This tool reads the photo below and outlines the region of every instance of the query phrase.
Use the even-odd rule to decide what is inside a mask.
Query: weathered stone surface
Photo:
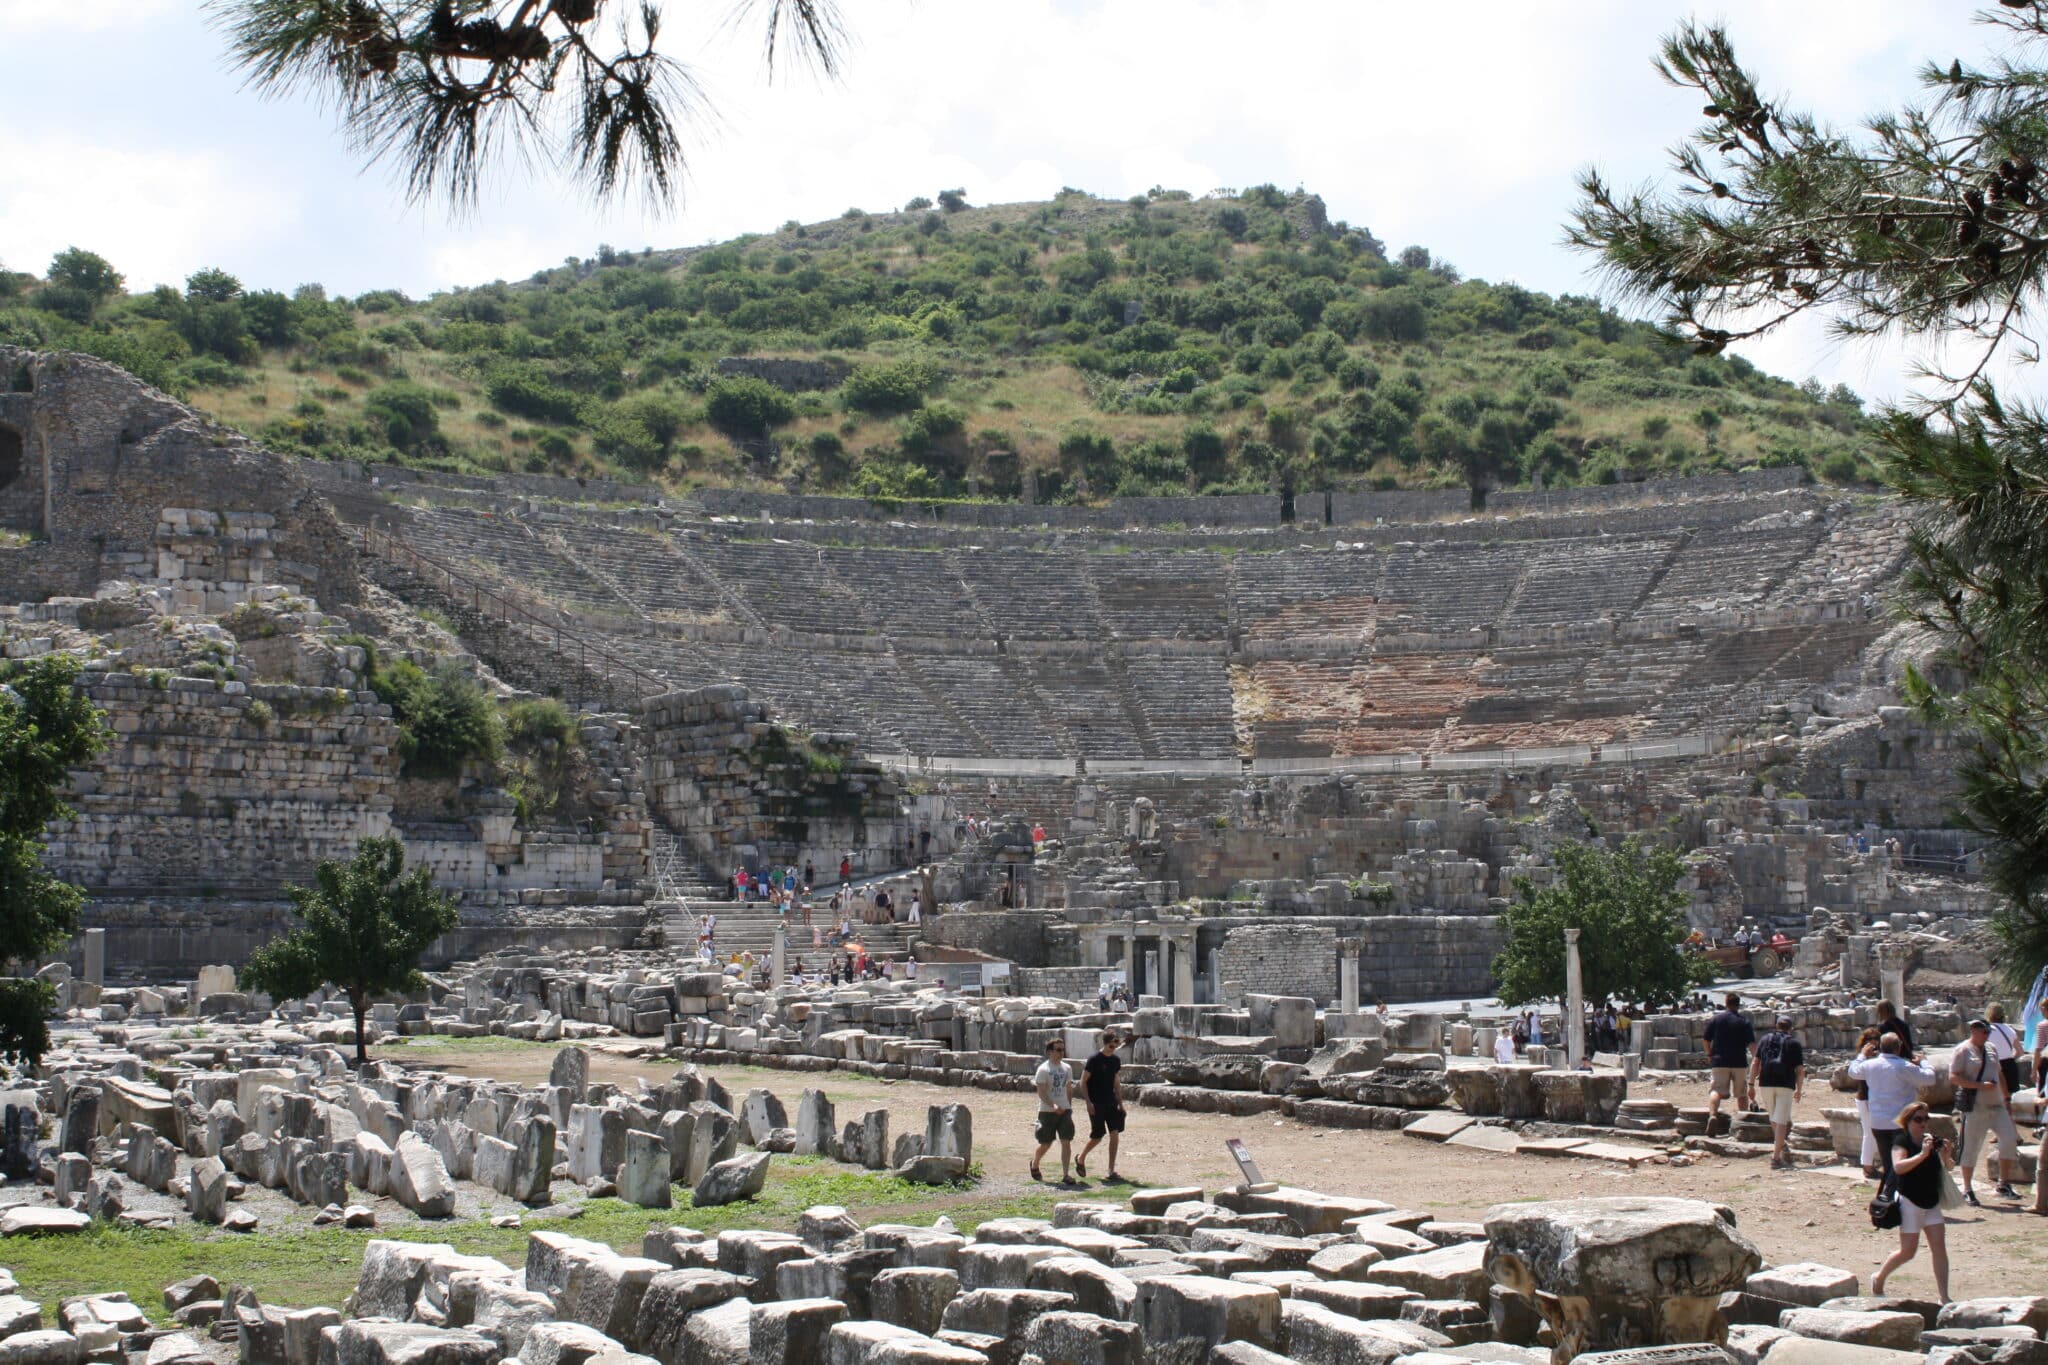
[[[423,1218],[443,1218],[452,1216],[455,1208],[456,1191],[440,1155],[435,1149],[410,1131],[401,1135],[394,1151],[390,1171],[391,1196]]]
[[[830,1332],[824,1365],[988,1365],[988,1358],[979,1352],[955,1346],[905,1328],[882,1322],[841,1322]]]
[[[753,1306],[750,1317],[750,1365],[816,1365],[827,1355],[830,1330],[845,1318],[848,1310],[844,1304],[831,1298],[802,1298]]]
[[[1022,1343],[1024,1350],[1050,1365],[1140,1365],[1144,1358],[1144,1340],[1136,1324],[1084,1312],[1054,1311],[1035,1316],[1028,1326]]]
[[[834,1105],[820,1089],[806,1089],[800,1097],[795,1121],[796,1141],[795,1154],[835,1156],[837,1152],[837,1131]]]
[[[1555,1335],[1554,1360],[1560,1365],[1589,1350],[1649,1343],[1720,1342],[1727,1329],[1719,1309],[1720,1294],[1739,1289],[1762,1262],[1758,1251],[1715,1206],[1697,1201],[1653,1198],[1612,1198],[1495,1206],[1486,1217],[1489,1242],[1483,1246],[1485,1270],[1499,1285],[1533,1298]]]
[[[1802,1337],[1905,1351],[1918,1349],[1925,1324],[1917,1314],[1898,1312],[1852,1312],[1814,1307],[1786,1309],[1782,1314],[1778,1326]]]
[[[871,1315],[878,1320],[896,1324],[927,1335],[935,1334],[940,1328],[946,1307],[960,1291],[960,1277],[949,1268],[912,1266],[887,1269],[875,1276],[869,1287]]]
[[[1138,1285],[1137,1320],[1154,1361],[1195,1364],[1211,1347],[1225,1341],[1242,1340],[1270,1349],[1279,1349],[1282,1298],[1276,1290],[1206,1276],[1192,1275],[1145,1281]]]
[[[771,1131],[788,1125],[788,1116],[782,1101],[771,1091],[764,1088],[757,1088],[749,1091],[742,1102],[738,1116],[740,1127],[740,1141],[759,1147]]]
[[[627,1202],[650,1208],[671,1207],[670,1151],[658,1134],[635,1129],[626,1132],[623,1158],[620,1165],[618,1179],[619,1197]]]
[[[1860,1287],[1854,1273],[1815,1263],[1803,1262],[1788,1265],[1768,1267],[1749,1276],[1744,1287],[1750,1293],[1806,1307],[1820,1307],[1831,1299],[1855,1295]]]
[[[697,1183],[693,1193],[693,1206],[709,1207],[751,1198],[759,1193],[764,1186],[771,1157],[765,1153],[754,1153],[718,1163],[709,1168]]]
[[[358,1319],[341,1324],[335,1350],[339,1365],[497,1365],[495,1342],[477,1333],[408,1323]]]
[[[1369,1268],[1366,1273],[1368,1281],[1415,1291],[1420,1297],[1432,1299],[1462,1298],[1475,1300],[1483,1297],[1487,1286],[1486,1243],[1466,1243],[1385,1260]]]
[[[649,1283],[640,1304],[640,1319],[628,1343],[668,1365],[678,1365],[693,1348],[689,1332],[690,1324],[702,1311],[737,1300],[744,1302],[745,1283],[737,1276],[709,1268],[686,1268],[658,1273]]]

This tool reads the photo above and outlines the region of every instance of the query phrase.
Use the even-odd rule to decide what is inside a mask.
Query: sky
[[[666,0],[665,51],[693,67],[717,116],[695,130],[687,193],[673,210],[655,213],[637,199],[602,207],[547,168],[505,164],[473,213],[410,205],[386,168],[366,167],[315,103],[258,97],[227,64],[224,41],[193,0],[0,0],[0,264],[38,272],[70,244],[101,252],[140,290],[218,265],[257,289],[317,282],[345,295],[388,286],[413,294],[519,277],[597,248],[683,247],[963,187],[973,203],[1044,199],[1066,185],[1121,199],[1156,185],[1196,192],[1268,182],[1321,194],[1332,217],[1369,228],[1393,250],[1418,242],[1470,275],[1550,292],[1599,293],[1586,257],[1561,245],[1576,173],[1591,164],[1624,186],[1659,177],[1669,148],[1701,119],[1696,100],[1664,85],[1649,66],[1659,38],[1688,13],[1723,21],[1766,92],[1845,126],[1914,97],[1921,62],[1982,54],[1993,41],[1965,5],[1908,0],[1733,0],[1699,11],[1649,0],[1546,0],[1511,6],[1160,0],[842,0],[853,43],[839,80],[765,72],[757,26],[728,22],[729,2]],[[1910,391],[1913,347],[1896,341],[1841,344],[1804,325],[1740,348],[1766,370],[1894,399]]]

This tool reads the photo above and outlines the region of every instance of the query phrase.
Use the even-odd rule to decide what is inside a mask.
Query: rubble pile
[[[1688,1199],[1602,1198],[1495,1206],[1480,1223],[1445,1220],[1427,1210],[1274,1185],[1206,1192],[1198,1187],[1142,1190],[1123,1203],[1063,1202],[1047,1218],[994,1217],[965,1235],[948,1224],[862,1223],[841,1206],[810,1207],[789,1231],[651,1228],[635,1253],[552,1230],[529,1232],[523,1264],[458,1253],[445,1244],[369,1241],[354,1294],[342,1307],[273,1307],[201,1274],[164,1290],[176,1328],[160,1329],[119,1293],[69,1300],[48,1329],[40,1306],[17,1295],[0,1299],[0,1358],[56,1363],[125,1355],[164,1365],[208,1358],[200,1332],[236,1342],[249,1365],[564,1365],[1280,1365],[1410,1365],[1683,1362],[1687,1365],[2032,1365],[2047,1351],[2048,1297],[2026,1294],[1937,1304],[1904,1296],[1864,1297],[1855,1273],[1815,1264],[1769,1266],[1726,1208]]]
[[[589,1055],[577,1047],[556,1053],[547,1084],[524,1087],[375,1061],[352,1073],[339,1052],[318,1045],[284,1052],[275,1038],[253,1033],[228,1042],[74,1043],[49,1055],[38,1088],[0,1092],[7,1141],[0,1158],[10,1178],[42,1180],[48,1202],[10,1207],[0,1232],[71,1230],[100,1219],[141,1226],[165,1226],[179,1217],[247,1232],[260,1220],[239,1201],[250,1187],[263,1187],[320,1211],[315,1222],[373,1223],[373,1212],[350,1195],[388,1196],[424,1220],[484,1214],[504,1204],[547,1205],[560,1182],[648,1207],[669,1208],[675,1186],[688,1186],[698,1207],[744,1200],[762,1190],[772,1152],[820,1155],[932,1185],[964,1179],[972,1162],[972,1117],[965,1105],[931,1105],[924,1130],[891,1135],[888,1109],[856,1113],[839,1126],[833,1104],[819,1090],[804,1091],[793,1122],[783,1101],[766,1088],[735,1097],[715,1078],[687,1065],[666,1082],[630,1090],[589,1080]],[[53,1140],[39,1151],[37,1128],[47,1125]]]

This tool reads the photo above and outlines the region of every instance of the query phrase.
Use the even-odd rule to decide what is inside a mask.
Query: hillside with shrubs
[[[880,215],[851,208],[838,219],[684,251],[599,251],[531,276],[412,300],[392,289],[336,298],[314,283],[286,293],[248,289],[225,267],[143,294],[126,293],[117,263],[73,247],[37,275],[0,270],[0,341],[101,355],[277,448],[319,458],[402,463],[457,471],[607,475],[684,488],[724,484],[900,498],[1089,499],[1103,496],[1339,488],[1556,486],[1792,464],[1837,484],[1872,478],[1866,420],[1856,394],[1770,376],[1738,357],[1699,355],[1594,300],[1470,278],[1418,245],[1392,252],[1366,229],[1328,220],[1319,197],[1267,187],[1195,197],[1162,189],[1121,202],[1067,190],[1050,202],[974,208],[959,189]]]

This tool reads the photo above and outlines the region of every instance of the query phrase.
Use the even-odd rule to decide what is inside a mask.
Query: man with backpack
[[[1803,1046],[1792,1032],[1793,1021],[1791,1015],[1781,1013],[1776,1017],[1773,1029],[1757,1042],[1749,1075],[1752,1091],[1768,1113],[1773,1135],[1772,1170],[1789,1169],[1793,1166],[1788,1146],[1795,1102],[1802,1097],[1805,1074]]]

